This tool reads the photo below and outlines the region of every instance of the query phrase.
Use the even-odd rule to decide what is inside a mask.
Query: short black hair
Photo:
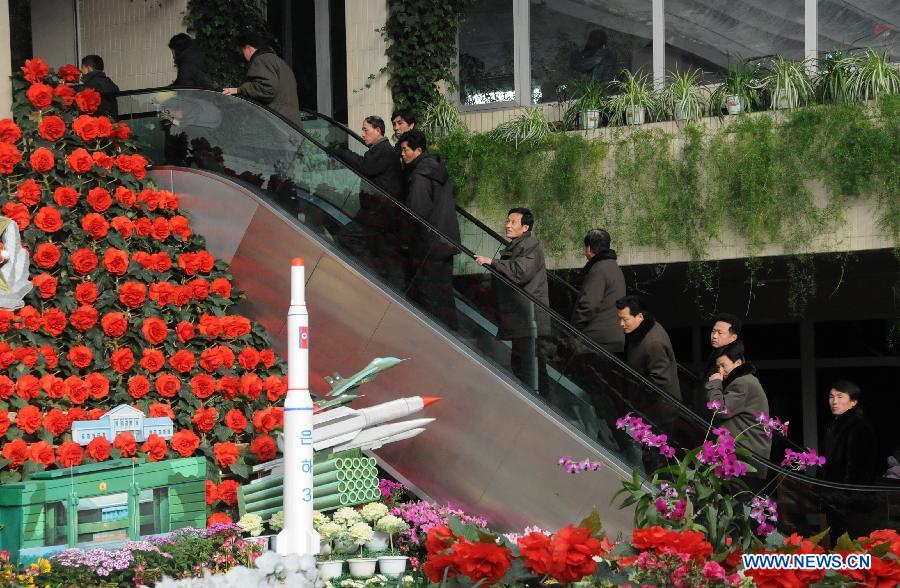
[[[648,310],[639,296],[635,295],[626,295],[616,301],[616,308],[619,310],[629,309],[631,315],[636,316],[639,314],[644,314],[646,318]]]
[[[861,400],[862,394],[861,388],[854,382],[847,380],[837,380],[831,384],[830,388],[847,394],[851,400],[857,401]]]
[[[584,245],[590,248],[591,251],[596,254],[602,251],[609,250],[611,245],[611,236],[605,229],[595,228],[589,231],[584,238]]]
[[[272,48],[270,41],[263,35],[253,32],[248,31],[240,34],[237,38],[238,47],[242,48],[245,46],[250,46],[258,50],[268,50]]]
[[[385,124],[382,118],[376,115],[370,115],[365,118],[364,121],[374,128],[379,130],[384,137],[385,131]]]
[[[417,120],[415,114],[412,110],[408,108],[404,108],[393,112],[391,116],[391,121],[399,117],[407,123],[407,124],[412,125],[416,124]]]
[[[168,47],[178,53],[180,53],[189,48],[195,41],[186,33],[179,33],[170,38],[168,43]]]
[[[746,361],[746,352],[744,344],[739,340],[736,341],[715,350],[714,359],[723,355],[733,362],[738,360],[742,361]]]
[[[514,213],[518,213],[522,215],[521,221],[521,225],[525,226],[526,224],[529,228],[529,232],[533,230],[535,221],[534,216],[530,209],[521,207],[517,207],[509,210],[508,212],[508,216]]]
[[[413,129],[401,135],[398,139],[399,144],[406,142],[410,150],[422,149],[424,153],[427,149],[427,139],[424,133],[417,129]]]
[[[83,57],[81,61],[82,66],[92,67],[91,68],[97,71],[104,71],[104,62],[102,58],[98,55],[94,54],[90,54]]]
[[[740,336],[743,324],[740,318],[733,314],[729,313],[719,313],[713,317],[713,325],[717,322],[723,322],[729,324],[729,331],[735,335]]]

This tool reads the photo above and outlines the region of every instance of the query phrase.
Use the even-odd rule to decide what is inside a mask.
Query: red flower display
[[[107,439],[101,436],[102,437],[96,437],[90,441],[86,448],[85,452],[87,456],[96,461],[104,461],[109,458],[110,454],[111,445]]]
[[[227,412],[224,419],[226,426],[233,430],[236,433],[242,433],[246,428],[248,422],[242,411],[238,409],[232,409]],[[257,452],[250,447],[252,451]],[[260,436],[257,440],[262,438]]]
[[[20,467],[24,462],[28,454],[28,447],[26,442],[21,439],[17,439],[4,444],[2,450],[0,453],[6,459],[10,461],[9,467],[16,468]]]
[[[168,398],[174,398],[178,393],[181,388],[181,382],[178,377],[170,374],[162,374],[157,377],[155,383],[155,389],[159,395]]]
[[[30,166],[35,172],[43,174],[47,173],[55,167],[55,157],[52,151],[42,147],[35,150],[32,154],[29,159]]]
[[[21,69],[24,75],[25,80],[33,84],[41,83],[49,74],[50,70],[46,62],[39,58],[33,58],[25,60],[25,65]]]
[[[18,201],[22,204],[29,207],[35,206],[40,202],[42,193],[42,188],[40,184],[33,179],[28,179],[18,186],[15,196]]]
[[[35,108],[40,109],[47,108],[51,103],[54,95],[53,90],[51,87],[41,83],[33,83],[26,92],[26,96]]]
[[[218,485],[217,492],[218,498],[225,502],[227,505],[232,506],[237,503],[237,489],[239,488],[239,484],[233,480],[224,480]]]
[[[233,522],[231,518],[227,514],[223,513],[213,513],[208,517],[207,522],[207,526],[211,527],[218,524],[229,524]]]
[[[77,148],[67,157],[66,161],[69,168],[78,174],[85,174],[93,169],[94,162],[92,157],[84,148]]]
[[[41,427],[43,418],[40,409],[36,406],[28,405],[18,410],[16,417],[16,426],[27,433],[31,434],[36,432]]]
[[[167,448],[166,441],[158,435],[152,434],[148,438],[141,446],[141,451],[146,454],[151,462],[163,460],[167,452]]]
[[[48,141],[55,142],[62,138],[66,131],[66,123],[59,117],[54,115],[50,115],[43,118],[38,128],[38,131],[41,137]]]
[[[75,83],[79,81],[81,74],[80,68],[72,64],[67,64],[59,67],[58,73],[65,83]]]
[[[90,248],[82,248],[75,251],[70,257],[70,261],[74,270],[78,273],[84,275],[92,272],[97,268],[99,261],[97,256]]]
[[[56,461],[56,457],[54,449],[51,445],[44,441],[40,441],[33,444],[28,447],[28,459],[33,462],[38,463],[46,467],[51,465]]]
[[[45,206],[38,210],[34,218],[34,222],[37,227],[46,233],[54,233],[58,231],[62,228],[63,224],[62,218],[58,210],[52,207]]]
[[[205,408],[198,408],[195,413],[192,422],[199,431],[203,433],[208,433],[215,427],[217,420],[217,410],[213,407],[207,407]]]
[[[183,457],[188,457],[192,456],[200,445],[200,439],[196,434],[189,430],[182,430],[175,433],[170,440],[170,444],[173,450]]]
[[[66,441],[59,446],[57,454],[60,466],[64,468],[77,466],[81,464],[83,460],[83,451],[80,445],[72,441]]]
[[[82,229],[94,240],[105,238],[108,233],[110,225],[102,215],[95,213],[90,213],[82,217],[81,225]]]
[[[113,200],[108,190],[99,187],[89,190],[86,200],[95,212],[106,212],[112,204]]]
[[[8,118],[0,120],[0,143],[15,144],[21,139],[21,130],[17,124],[11,119]]]
[[[0,173],[7,174],[13,173],[16,165],[22,161],[22,155],[16,147],[8,143],[2,142],[4,143],[0,143]]]
[[[122,432],[117,435],[113,442],[113,446],[120,451],[122,457],[133,457],[137,452],[137,444],[133,434],[129,432]]]
[[[261,435],[252,442],[250,447],[251,451],[255,454],[259,462],[266,462],[276,458],[276,445],[274,439],[267,435]]]
[[[146,340],[152,345],[157,345],[161,343],[166,339],[168,332],[168,328],[165,321],[155,317],[145,318],[142,324],[141,331]]]
[[[99,107],[101,103],[101,94],[95,90],[88,88],[76,93],[75,102],[79,109],[84,112],[90,114],[95,112]]]
[[[213,448],[215,459],[221,468],[225,468],[237,462],[238,457],[240,452],[235,444],[230,442],[224,442],[222,443],[216,443]]]
[[[40,293],[41,298],[46,299],[52,299],[56,294],[58,282],[52,275],[45,273],[35,276],[32,280],[32,284]]]
[[[71,106],[75,99],[75,92],[73,88],[65,84],[58,84],[53,90],[53,95],[59,98],[65,107]]]
[[[92,306],[85,305],[78,308],[70,315],[69,320],[73,327],[82,332],[86,331],[94,327],[98,320],[98,311]]]
[[[509,549],[495,543],[477,542],[471,542],[463,540],[456,544],[452,549],[455,559],[455,565],[461,574],[467,576],[475,583],[482,582],[484,586],[489,586],[499,581],[510,567],[512,555]]]

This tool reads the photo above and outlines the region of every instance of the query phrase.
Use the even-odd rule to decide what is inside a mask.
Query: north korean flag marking
[[[300,326],[300,349],[308,349],[309,338],[308,327],[306,326]]]

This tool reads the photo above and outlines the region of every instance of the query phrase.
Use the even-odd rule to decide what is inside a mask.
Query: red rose
[[[200,271],[200,263],[199,259],[195,253],[183,253],[178,256],[178,265],[187,275],[192,276]]]
[[[193,431],[187,430],[180,430],[173,435],[170,440],[170,444],[173,450],[183,457],[188,457],[192,456],[200,445],[200,439]]]
[[[152,225],[150,220],[145,217],[141,217],[134,221],[134,225],[135,231],[139,236],[144,237],[148,237],[152,229]]]
[[[121,450],[121,457],[131,457],[135,455],[137,451],[137,446],[136,441],[132,433],[128,432],[123,432],[118,434],[114,440],[113,445],[116,449]]]
[[[238,362],[245,370],[253,370],[258,364],[260,360],[259,352],[255,349],[251,347],[246,347],[237,355]]]
[[[39,83],[49,75],[49,66],[41,58],[33,58],[25,60],[25,65],[21,67],[25,80],[33,84]]]
[[[222,361],[222,365],[229,369],[233,366],[235,358],[233,351],[228,347],[224,345],[221,345],[216,348]]]
[[[52,299],[56,294],[58,282],[52,275],[45,273],[35,276],[32,280],[32,284],[39,292],[42,299]]]
[[[183,349],[174,353],[169,360],[169,364],[177,371],[183,373],[189,373],[195,364],[195,356],[189,351]]]
[[[9,461],[8,467],[13,468],[20,467],[24,462],[28,453],[28,447],[26,442],[21,439],[16,439],[8,443],[5,443],[1,452],[3,457]]]
[[[134,192],[122,186],[118,186],[115,191],[115,198],[118,203],[127,208],[131,207],[135,204],[136,200]]]
[[[151,462],[159,461],[165,458],[167,450],[166,441],[161,437],[152,433],[141,447],[141,451],[146,454]]]
[[[171,217],[168,221],[168,226],[171,232],[183,242],[189,238],[192,233],[190,228],[189,221],[183,216],[178,215]]]
[[[29,163],[33,170],[38,173],[47,173],[55,167],[55,158],[52,152],[45,148],[42,147],[35,150],[29,158]]]
[[[38,210],[34,218],[34,223],[38,228],[47,233],[53,233],[58,231],[62,228],[63,224],[62,218],[58,210],[52,207],[46,206]]]
[[[233,521],[227,514],[223,513],[213,513],[208,517],[207,522],[207,528],[215,526],[213,525],[226,524],[231,524]]]
[[[227,412],[224,420],[227,427],[228,427],[238,434],[244,432],[248,423],[247,419],[241,410],[237,409],[232,409]]]
[[[240,377],[240,389],[242,394],[254,400],[258,399],[258,398],[262,392],[262,382],[258,375],[254,373],[245,374]]]
[[[15,122],[10,118],[6,118],[1,120],[0,121],[0,142],[10,144],[16,144],[21,138],[21,130]]]
[[[41,137],[50,142],[54,142],[60,139],[66,132],[66,126],[64,120],[57,116],[51,115],[43,118],[39,126],[38,131]]]
[[[279,416],[277,412],[273,410],[273,406],[256,412],[253,417],[252,421],[255,429],[258,433],[268,433],[281,424],[279,421]]]
[[[67,391],[67,398],[74,404],[81,404],[86,401],[89,395],[89,389],[83,380],[74,375],[69,377],[65,380]]]
[[[227,299],[231,298],[231,290],[232,290],[230,282],[224,278],[217,278],[210,284],[210,290],[215,293]]]
[[[83,282],[77,286],[75,290],[75,297],[78,302],[83,305],[90,305],[94,303],[99,295],[99,292],[96,286],[93,282]]]
[[[66,325],[66,317],[64,313],[58,309],[51,308],[42,315],[41,322],[43,329],[49,334],[54,337],[59,337],[65,329]]]
[[[198,278],[191,281],[187,284],[191,290],[191,295],[195,300],[202,301],[208,297],[209,293],[209,283],[206,279]]]
[[[457,575],[456,564],[456,555],[448,553],[440,553],[442,554],[429,555],[422,567],[422,569],[433,584],[443,584],[444,578],[451,579]]]
[[[160,370],[165,364],[165,359],[161,351],[152,349],[144,349],[142,353],[142,358],[140,364],[144,369],[154,373]]]
[[[51,104],[53,96],[53,90],[51,87],[41,83],[33,83],[26,92],[26,96],[31,103],[38,109],[43,109],[47,107]]]
[[[112,352],[110,356],[110,364],[114,371],[121,373],[126,373],[133,367],[135,360],[132,350],[129,348],[121,348]]]
[[[218,494],[216,485],[212,481],[207,479],[205,483],[205,500],[207,505],[211,505],[215,503],[218,499]]]
[[[30,461],[41,464],[46,467],[52,465],[56,460],[56,458],[53,447],[44,441],[40,441],[33,444],[28,447],[28,457]]]
[[[33,434],[41,427],[42,421],[42,415],[40,410],[37,406],[31,405],[27,405],[18,411],[16,417],[16,426],[29,434]]]
[[[181,307],[185,306],[190,302],[193,293],[191,288],[188,286],[177,286],[175,290],[173,298],[173,302],[176,306]]]
[[[168,222],[165,217],[156,217],[152,222],[152,226],[150,235],[157,240],[165,240],[171,234]]]
[[[217,492],[218,498],[224,501],[228,506],[234,506],[237,502],[237,491],[239,487],[239,483],[233,480],[224,480],[218,485]]]
[[[198,398],[205,399],[211,396],[216,390],[216,382],[214,378],[207,374],[198,374],[191,378],[190,383],[193,394]]]
[[[65,107],[68,108],[75,101],[75,92],[73,88],[65,84],[58,84],[53,90],[53,94],[60,99]]]
[[[223,442],[221,443],[216,443],[213,448],[215,459],[221,468],[225,468],[237,462],[240,453],[238,448],[234,443],[228,442]]]
[[[216,410],[214,407],[198,408],[192,419],[192,423],[195,425],[196,429],[203,433],[207,433],[215,427],[218,415]]]
[[[439,553],[451,547],[459,538],[450,529],[447,525],[442,524],[431,528],[427,531],[425,544],[427,553],[431,555]]]
[[[128,382],[128,393],[135,399],[139,399],[146,395],[150,390],[150,381],[144,375],[138,375],[130,378]]]
[[[97,187],[99,188],[94,188],[89,191],[86,199],[95,212],[105,212],[112,205],[112,197],[107,189]]]
[[[86,375],[85,382],[88,388],[90,396],[95,400],[103,400],[108,396],[109,390],[109,381],[102,373],[96,372]]]
[[[22,161],[22,156],[18,149],[13,145],[6,143],[0,143],[0,173],[7,174],[12,174],[16,166],[16,165]]]
[[[8,416],[8,411],[4,410],[0,410],[0,437],[4,436],[8,430],[11,422]]]
[[[179,378],[170,374],[162,374],[156,377],[155,388],[159,395],[168,398],[172,398],[176,396],[181,388],[181,382]]]
[[[37,349],[33,347],[25,346],[15,349],[14,354],[15,359],[30,369],[33,368],[37,361]]]
[[[30,214],[26,206],[20,203],[9,201],[2,208],[2,213],[16,222],[20,232],[29,226],[31,218],[30,219]]]
[[[220,378],[216,385],[216,390],[229,400],[233,400],[237,396],[239,389],[239,382],[237,378],[232,376],[225,376]]]
[[[129,239],[134,231],[134,225],[131,220],[124,216],[116,216],[111,222],[112,228],[119,232],[122,237]]]
[[[172,267],[172,260],[166,252],[161,252],[150,255],[149,260],[150,268],[158,272],[166,272]]]
[[[272,403],[276,403],[279,399],[287,393],[287,386],[286,377],[281,377],[273,375],[266,378],[264,385],[267,399]]]
[[[455,556],[456,564],[461,574],[469,577],[475,583],[483,581],[487,586],[499,581],[510,567],[512,555],[509,549],[495,543],[473,542],[464,540],[453,546],[452,551]]]
[[[137,179],[143,179],[146,175],[147,160],[139,154],[129,155],[131,156],[122,154],[116,158],[116,165],[123,173],[130,173]]]
[[[146,340],[152,345],[157,345],[161,343],[166,339],[168,332],[168,328],[165,321],[155,317],[151,317],[143,320],[141,331]]]
[[[58,453],[58,459],[61,467],[65,468],[69,467],[73,467],[81,464],[83,460],[83,451],[80,445],[72,441],[66,441],[59,446]]]
[[[169,404],[161,403],[151,403],[149,410],[149,414],[151,418],[165,417],[174,418],[175,417],[174,412]]]
[[[72,124],[72,131],[85,142],[95,140],[98,136],[98,126],[94,117],[87,115],[81,115],[74,120]]]
[[[95,213],[88,213],[82,218],[81,225],[83,230],[93,239],[99,239],[104,237],[108,234],[109,224],[102,215]]]
[[[10,397],[13,393],[15,389],[15,385],[13,381],[8,377],[4,375],[0,374],[0,399],[5,400]]]
[[[97,323],[98,317],[98,311],[92,306],[81,306],[74,311],[70,316],[70,323],[78,330],[82,332],[89,330]]]
[[[79,193],[74,188],[67,186],[60,186],[55,189],[53,198],[56,204],[61,207],[67,207],[71,208],[75,206],[79,199]]]
[[[58,365],[58,356],[54,348],[48,345],[42,345],[39,349],[41,355],[44,359],[46,368],[49,369],[56,369]]]
[[[146,286],[142,283],[127,281],[119,289],[119,299],[122,304],[129,308],[137,308],[143,303],[146,298]]]
[[[141,191],[138,195],[138,200],[143,203],[148,211],[155,211],[159,205],[159,200],[158,193],[148,188]]]
[[[256,456],[259,462],[265,462],[274,459],[276,455],[276,444],[273,438],[267,435],[261,435],[252,442],[250,449]]]
[[[128,125],[122,122],[117,122],[113,127],[111,137],[119,141],[126,141],[130,138],[131,130]]]
[[[51,432],[54,437],[58,437],[68,430],[69,430],[71,424],[68,416],[57,409],[51,409],[43,419],[43,428]]]
[[[124,275],[127,271],[129,263],[129,258],[127,252],[121,250],[113,247],[109,247],[104,254],[103,259],[103,264],[109,273],[119,276]]]
[[[121,337],[128,329],[128,321],[123,313],[115,312],[105,314],[101,321],[101,325],[105,334],[110,337],[115,338]]]
[[[18,311],[18,320],[19,324],[15,326],[20,329],[23,328],[30,331],[35,331],[41,327],[41,314],[33,306],[28,305]]]
[[[76,367],[82,369],[88,367],[91,363],[93,359],[93,353],[87,346],[80,345],[70,349],[67,355],[68,360]]]
[[[175,330],[179,340],[182,344],[193,339],[195,335],[195,331],[193,325],[189,322],[183,321],[178,323]]]
[[[158,282],[160,283],[151,284],[148,296],[150,299],[156,301],[158,306],[162,307],[174,300],[176,291],[175,285],[169,282]]]
[[[41,387],[47,394],[49,398],[56,400],[60,399],[66,396],[67,389],[64,380],[51,374],[47,374],[41,377]]]
[[[92,158],[94,162],[95,166],[109,170],[114,164],[114,158],[101,151],[96,151],[91,153]],[[105,178],[105,174],[100,174],[103,175]]]
[[[221,334],[222,330],[220,319],[214,315],[207,314],[203,314],[200,318],[198,326],[198,331],[203,335],[210,339],[215,339]]]
[[[110,454],[111,445],[105,437],[101,436],[92,439],[87,446],[86,453],[90,458],[96,461],[104,461],[109,458]]]
[[[238,338],[251,332],[251,323],[246,317],[235,315],[222,317],[221,322],[224,337],[229,338]]]
[[[81,248],[71,254],[70,259],[73,269],[78,273],[84,275],[89,273],[95,270],[98,264],[98,259],[95,253],[90,248]]]
[[[25,374],[18,379],[16,383],[16,391],[18,396],[27,402],[40,396],[40,381],[36,376],[29,374]]]
[[[67,161],[68,167],[78,174],[83,174],[88,172],[93,168],[94,162],[90,154],[83,148],[76,149],[68,156]]]
[[[592,575],[597,567],[593,557],[603,554],[602,542],[591,536],[591,530],[570,525],[558,531],[551,538],[549,547],[551,558],[547,563],[548,573],[561,583],[568,583],[577,581],[585,576]]]
[[[79,68],[72,64],[67,64],[62,66],[58,70],[58,74],[66,83],[75,83],[79,81],[81,73]]]
[[[75,102],[80,110],[89,114],[94,113],[101,104],[101,96],[99,92],[90,88],[86,88],[75,95]]]
[[[18,186],[15,196],[19,202],[26,206],[34,206],[40,202],[42,191],[42,187],[33,179],[28,179]]]

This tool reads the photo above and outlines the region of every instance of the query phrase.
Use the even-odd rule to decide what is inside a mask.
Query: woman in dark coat
[[[205,58],[197,43],[188,34],[180,33],[171,38],[168,45],[172,52],[177,71],[177,77],[171,86],[210,89],[214,89],[214,83],[206,71]]]

